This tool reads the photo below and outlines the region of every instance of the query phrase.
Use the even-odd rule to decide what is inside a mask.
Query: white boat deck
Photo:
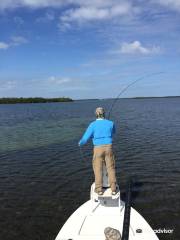
[[[120,191],[115,196],[111,196],[111,192],[109,188],[106,189],[102,197],[94,193],[94,185],[92,185],[91,190],[91,199],[82,205],[71,215],[62,228],[56,238],[56,240],[105,240],[104,230],[107,226],[118,230],[122,233],[124,214],[124,203],[120,199]],[[158,240],[157,236],[149,225],[141,215],[135,210],[131,208],[130,228],[129,233],[129,240]],[[136,230],[141,229],[143,233],[137,233]]]

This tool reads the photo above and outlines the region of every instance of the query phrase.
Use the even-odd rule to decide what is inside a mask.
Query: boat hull
[[[87,240],[105,240],[104,229],[110,227],[119,230],[122,235],[122,232],[124,216],[125,205],[123,201],[120,202],[114,205],[108,206],[99,202],[92,202],[92,200],[89,200],[79,207],[67,220],[57,236],[55,240],[82,240],[80,239]],[[129,232],[129,240],[158,240],[158,238],[151,227],[147,222],[135,209],[131,207],[130,225]]]

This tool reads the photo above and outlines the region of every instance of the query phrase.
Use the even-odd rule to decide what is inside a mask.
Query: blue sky
[[[116,97],[121,90],[135,79],[157,72],[163,72],[163,74],[148,77],[131,87],[122,97],[180,95],[180,11],[180,0],[137,0],[133,1],[129,0],[85,0],[0,0],[0,97],[29,97],[33,96],[50,97],[68,96],[74,99],[91,98],[101,98]]]

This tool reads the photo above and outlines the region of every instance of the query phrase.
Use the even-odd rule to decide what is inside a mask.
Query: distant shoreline
[[[91,101],[89,100],[93,101],[102,100],[106,100],[121,99],[146,99],[161,98],[180,98],[180,96],[149,96],[147,97],[127,97],[113,98],[104,98],[100,99],[96,98],[92,99],[77,99],[74,101]]]
[[[45,103],[62,102],[66,102],[83,101],[95,101],[100,100],[98,101],[109,100],[113,100],[118,98],[113,98],[100,99],[96,98],[92,99],[77,99],[73,100],[73,99],[67,97],[53,98],[48,98],[36,97],[26,98],[22,97],[18,98],[14,97],[15,98],[4,97],[2,98],[0,98],[0,104],[4,104],[29,103]],[[146,97],[134,97],[124,98],[126,97],[119,98],[117,99],[144,99],[169,98],[180,98],[180,96],[150,96]]]
[[[0,104],[8,104],[25,103],[43,103],[60,102],[70,102],[74,101],[72,99],[67,97],[53,98],[45,98],[39,97],[25,98],[21,97],[19,98],[0,98]]]
[[[152,97],[134,97],[131,99],[139,99],[152,98],[180,98],[180,96],[164,96],[160,97],[156,96],[154,97],[150,96]]]

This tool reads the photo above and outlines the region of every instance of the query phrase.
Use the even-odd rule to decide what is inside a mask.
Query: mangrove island
[[[6,98],[6,97],[4,98],[0,98],[0,104],[8,104],[25,103],[43,103],[60,102],[70,102],[74,101],[72,99],[67,97],[51,98],[34,97],[26,98],[22,97],[18,98],[8,98],[10,97]]]

